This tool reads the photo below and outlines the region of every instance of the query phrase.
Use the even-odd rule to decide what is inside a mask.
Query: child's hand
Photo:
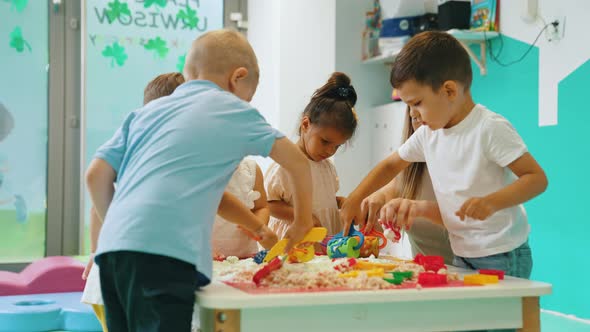
[[[371,231],[377,223],[379,216],[380,211],[385,204],[387,203],[387,199],[386,195],[379,191],[375,192],[363,200],[361,204],[361,212],[362,216],[367,216],[365,230],[367,231]],[[362,223],[359,227],[363,227]]]
[[[88,262],[83,272],[82,277],[83,280],[87,280],[88,277],[90,272],[93,265],[94,259],[94,254],[91,254]]]
[[[302,222],[298,221],[292,223],[285,234],[284,238],[288,239],[287,245],[285,249],[285,253],[287,253],[304,238],[306,234],[310,231],[313,226],[313,221],[309,222]]]
[[[338,196],[336,198],[338,209],[341,209],[343,205],[346,200],[346,197]]]
[[[320,220],[314,215],[312,215],[313,225],[313,227],[322,227]]]
[[[356,199],[350,195],[342,204],[340,209],[340,213],[341,221],[343,225],[343,235],[347,236],[351,225],[354,221],[361,222],[361,201]],[[362,220],[364,223],[364,218]]]
[[[485,220],[490,216],[497,211],[495,205],[488,199],[484,197],[475,197],[467,200],[455,214],[463,221],[466,218],[470,218],[478,220]]]
[[[392,229],[396,226],[407,229],[410,229],[416,217],[421,216],[424,209],[423,201],[419,201],[401,198],[396,198],[391,200],[381,207],[379,214],[381,221],[387,226]]]
[[[269,228],[265,225],[262,225],[255,233],[255,234],[259,240],[258,241],[265,249],[269,249],[273,247],[278,241],[278,238],[276,234]]]

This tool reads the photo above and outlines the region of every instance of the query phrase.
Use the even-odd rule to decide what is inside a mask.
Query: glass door
[[[185,55],[193,40],[205,32],[223,27],[224,10],[223,1],[215,0],[180,0],[176,1],[156,0],[115,0],[111,1],[99,0],[85,0],[84,4],[83,33],[83,87],[82,156],[85,168],[89,163],[98,147],[112,136],[128,113],[142,106],[144,88],[149,81],[159,74],[176,71],[182,71]],[[89,220],[90,200],[85,190],[82,204],[85,217],[84,248],[89,253]]]
[[[48,108],[49,20],[47,1],[10,0],[12,1],[0,1],[0,241],[0,263],[10,263],[27,262],[45,256],[48,147]]]

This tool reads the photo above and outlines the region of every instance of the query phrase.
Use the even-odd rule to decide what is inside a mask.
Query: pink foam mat
[[[78,292],[84,290],[85,281],[81,279],[85,264],[70,257],[55,256],[53,257],[47,257],[36,261],[27,266],[24,270],[19,273],[4,271],[0,271],[0,296],[35,294],[73,292]]]

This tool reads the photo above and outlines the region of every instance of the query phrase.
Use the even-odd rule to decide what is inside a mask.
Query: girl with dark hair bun
[[[297,145],[309,160],[311,170],[313,187],[313,205],[314,225],[328,228],[328,235],[332,235],[341,231],[342,228],[338,210],[344,198],[335,196],[340,187],[335,167],[329,158],[354,135],[357,125],[357,117],[354,107],[357,100],[357,95],[349,77],[345,73],[335,72],[322,87],[316,90],[303,112],[299,126],[299,138]],[[265,181],[271,215],[269,226],[281,239],[294,220],[293,207],[293,185],[283,168],[275,163],[267,170]]]

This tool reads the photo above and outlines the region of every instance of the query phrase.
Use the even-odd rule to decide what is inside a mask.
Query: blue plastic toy
[[[268,250],[260,250],[253,258],[254,262],[255,262],[258,264],[262,264],[262,263],[268,252]]]
[[[360,254],[360,249],[364,243],[364,236],[361,232],[356,230],[352,223],[349,230],[348,236],[343,236],[342,232],[335,234],[332,239],[328,242],[327,247],[327,253],[330,258],[338,258],[349,257],[358,258]]]

